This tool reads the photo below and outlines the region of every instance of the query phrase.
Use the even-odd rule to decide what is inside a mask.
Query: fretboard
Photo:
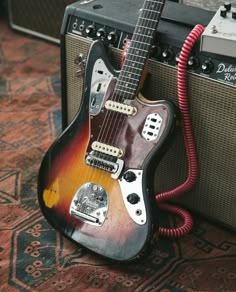
[[[131,41],[127,50],[127,54],[120,73],[116,86],[116,93],[120,96],[125,96],[126,99],[133,99],[137,90],[143,72],[144,66],[147,60],[156,32],[162,10],[164,6],[165,0],[145,0],[138,19]]]

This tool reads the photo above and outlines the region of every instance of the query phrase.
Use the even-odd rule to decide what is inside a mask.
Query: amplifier
[[[200,41],[194,48],[189,61],[188,76],[188,90],[191,115],[199,162],[200,174],[197,184],[191,191],[176,200],[182,206],[234,229],[236,228],[236,182],[235,178],[236,168],[236,158],[235,154],[236,146],[236,61],[232,58],[205,52],[200,52]],[[62,114],[64,128],[73,120],[80,106],[83,89],[84,63],[92,41],[99,38],[105,43],[112,62],[116,68],[120,67],[122,50],[125,43],[132,35],[143,0],[122,1],[110,0],[95,0],[78,2],[68,6],[65,12],[61,30]],[[197,23],[207,26],[215,13],[201,9],[167,1],[162,14],[148,67],[148,76],[144,87],[143,94],[148,99],[168,99],[177,104],[177,84],[176,77],[178,56],[185,39],[193,27]],[[166,190],[170,190],[184,182],[188,171],[185,149],[182,132],[180,128],[172,144],[156,168],[154,187],[156,194]]]
[[[60,37],[60,29],[64,13],[66,6],[74,2],[73,0],[52,0],[48,1],[42,0],[36,0],[32,1],[28,0],[8,0],[8,12],[9,24],[12,29],[34,36],[48,40],[55,43],[59,43]]]

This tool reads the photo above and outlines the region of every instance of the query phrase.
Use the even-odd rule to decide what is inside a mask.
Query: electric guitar
[[[56,140],[45,155],[39,171],[38,182],[38,197],[41,210],[50,224],[68,238],[96,253],[110,259],[120,261],[129,261],[140,257],[151,243],[158,224],[157,211],[153,194],[153,179],[155,167],[173,134],[177,118],[177,111],[174,105],[166,100],[151,101],[143,97],[140,93],[141,84],[145,76],[145,69],[150,51],[164,4],[164,0],[145,0],[121,70],[117,72],[112,66],[107,56],[106,51],[101,41],[94,41],[91,45],[88,55],[85,71],[85,88],[80,108],[74,120]]]

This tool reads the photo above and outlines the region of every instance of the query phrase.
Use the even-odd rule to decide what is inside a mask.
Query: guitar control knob
[[[85,30],[88,37],[92,37],[95,36],[96,32],[96,27],[94,25],[90,25],[85,29],[87,30]]]
[[[135,193],[132,193],[128,195],[127,198],[127,199],[130,204],[136,204],[140,201],[140,197]]]
[[[203,73],[208,74],[212,72],[214,68],[214,63],[210,60],[205,60],[202,65],[201,68]]]
[[[96,34],[98,38],[99,36],[100,39],[104,39],[107,35],[107,33],[105,29],[106,28],[102,28],[98,29],[98,30]]]
[[[198,57],[192,56],[191,56],[188,61],[188,67],[191,69],[196,69],[199,65],[199,61]]]
[[[110,43],[114,45],[117,41],[118,40],[118,36],[116,32],[114,31],[113,31],[109,33],[107,37],[107,38],[109,42]]]
[[[136,174],[135,173],[131,171],[127,171],[124,175],[124,179],[128,182],[132,182],[136,180]]]
[[[170,48],[166,49],[165,49],[162,54],[163,59],[166,61],[171,61],[173,59],[174,55],[174,53],[172,49]]]

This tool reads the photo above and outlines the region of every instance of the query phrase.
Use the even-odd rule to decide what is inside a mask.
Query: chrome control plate
[[[160,115],[156,113],[151,113],[153,114],[149,114],[146,118],[142,132],[143,139],[144,137],[146,141],[152,141],[157,140],[160,129],[162,123],[162,119]]]
[[[127,170],[130,171],[134,173],[136,177],[136,179],[130,182],[126,181],[124,178],[118,179],[122,193],[124,203],[129,214],[133,221],[140,225],[144,225],[146,222],[146,211],[143,194],[142,189],[142,184],[143,170],[131,169]],[[139,201],[137,203],[133,204],[128,201],[128,196],[133,193],[139,197]]]
[[[95,62],[93,70],[91,87],[90,104],[90,114],[92,115],[96,115],[100,112],[103,100],[109,84],[113,76],[110,72],[101,58],[100,58]]]
[[[70,214],[74,217],[82,221],[93,225],[100,226],[104,223],[107,214],[108,208],[108,197],[106,192],[104,188],[100,185],[90,182],[80,187],[74,196],[70,206]]]

